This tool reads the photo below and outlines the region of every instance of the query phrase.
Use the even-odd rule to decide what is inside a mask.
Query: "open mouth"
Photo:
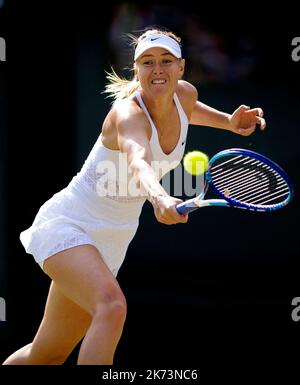
[[[150,82],[153,84],[160,84],[158,85],[162,84],[165,84],[166,82],[166,80],[164,79],[155,79]]]

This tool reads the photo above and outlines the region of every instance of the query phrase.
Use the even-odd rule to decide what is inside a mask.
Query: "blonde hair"
[[[133,75],[132,79],[127,79],[118,75],[112,67],[111,72],[107,72],[106,78],[108,82],[103,93],[107,93],[109,97],[113,98],[114,101],[127,98],[136,92],[140,88],[140,83],[138,79]],[[163,34],[172,38],[180,45],[181,38],[177,36],[172,32],[153,28],[146,30],[143,34],[138,37],[130,34],[126,35],[131,39],[130,45],[135,49],[138,43],[142,40],[150,35],[157,34]],[[131,70],[134,71],[134,68]]]

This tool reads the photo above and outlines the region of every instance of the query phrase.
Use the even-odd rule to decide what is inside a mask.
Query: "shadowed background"
[[[145,203],[136,237],[132,242],[118,278],[128,302],[128,315],[123,335],[116,354],[116,365],[198,365],[201,358],[217,360],[246,357],[255,349],[255,361],[271,355],[280,356],[290,341],[299,342],[299,325],[291,320],[291,300],[298,295],[298,259],[299,175],[299,92],[298,83],[300,64],[291,60],[291,40],[297,33],[292,22],[292,10],[272,9],[272,15],[264,11],[257,20],[252,13],[228,7],[211,9],[185,2],[154,2],[142,5],[138,2],[110,2],[104,13],[99,1],[68,6],[57,1],[40,4],[30,1],[12,1],[9,6],[0,9],[0,35],[7,41],[7,62],[0,63],[1,185],[0,195],[1,223],[1,273],[0,294],[7,302],[7,321],[0,324],[0,360],[32,340],[41,319],[50,281],[19,242],[19,233],[31,224],[40,206],[56,192],[65,187],[80,168],[100,132],[102,122],[110,107],[110,101],[104,97],[105,73],[112,66],[122,75],[129,75],[133,55],[123,36],[154,24],[167,27],[182,37],[183,52],[187,62],[185,78],[198,88],[200,101],[229,113],[241,104],[264,108],[268,129],[246,138],[207,127],[190,127],[186,150],[200,149],[210,156],[220,150],[232,147],[241,147],[260,152],[280,164],[291,176],[295,183],[296,195],[292,203],[283,210],[270,214],[254,213],[223,208],[204,209],[191,215],[188,225],[165,226],[156,222],[150,204]],[[290,20],[290,29],[279,28],[284,17]],[[76,363],[76,350],[67,363]]]

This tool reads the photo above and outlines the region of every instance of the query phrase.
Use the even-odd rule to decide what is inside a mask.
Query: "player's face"
[[[163,48],[151,48],[146,51],[137,59],[135,71],[137,76],[144,91],[149,91],[155,95],[161,95],[167,93],[175,92],[178,80],[180,79],[184,71],[184,59],[178,59],[165,49]]]

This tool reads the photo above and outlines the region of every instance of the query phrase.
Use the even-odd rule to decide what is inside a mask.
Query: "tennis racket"
[[[293,185],[291,179],[283,169],[275,163],[266,157],[253,151],[236,148],[220,151],[210,159],[208,169],[205,174],[205,184],[202,193],[196,197],[179,204],[176,208],[180,214],[186,214],[200,208],[207,206],[222,206],[240,208],[256,211],[273,211],[284,207],[290,202],[293,196]],[[210,186],[219,199],[203,199]]]

